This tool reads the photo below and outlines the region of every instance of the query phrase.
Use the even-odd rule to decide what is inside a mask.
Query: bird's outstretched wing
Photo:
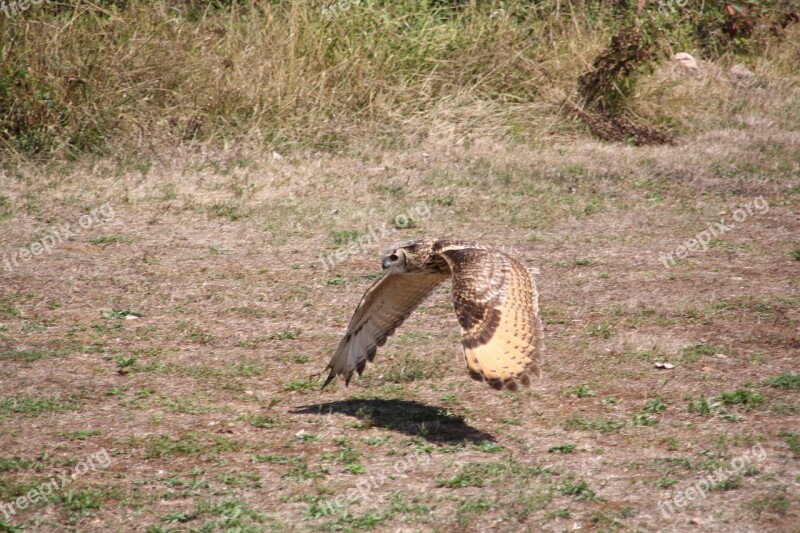
[[[535,286],[526,268],[516,260],[496,250],[480,247],[469,247],[457,243],[442,248],[439,253],[446,259],[452,271],[454,307],[462,330],[462,343],[470,376],[474,379],[487,382],[492,388],[517,390],[519,382],[529,388],[531,381],[530,374],[540,376],[544,348],[542,324],[538,314],[538,298]]]
[[[410,314],[449,274],[417,273],[407,273],[403,274],[387,273],[375,282],[365,293],[357,307],[346,332],[326,369],[331,370],[322,388],[326,386],[338,375],[343,376],[348,385],[355,370],[361,375],[368,360],[373,361],[377,348],[384,345],[386,341]]]

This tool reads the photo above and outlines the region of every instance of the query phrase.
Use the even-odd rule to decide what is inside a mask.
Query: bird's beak
[[[382,268],[385,269],[389,268],[391,266],[392,262],[389,256],[387,256],[382,259]]]

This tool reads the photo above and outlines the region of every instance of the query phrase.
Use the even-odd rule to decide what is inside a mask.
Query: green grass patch
[[[133,238],[121,235],[107,235],[105,236],[101,236],[93,237],[89,239],[89,243],[95,245],[129,244],[133,243]]]
[[[267,520],[267,515],[255,510],[237,498],[229,498],[219,502],[215,502],[205,499],[200,500],[192,511],[176,511],[160,517],[160,521],[168,524],[185,523],[196,521],[203,521],[198,531],[220,531],[242,533],[257,533],[265,530],[264,524]],[[174,531],[174,529],[164,530],[157,526],[153,526],[148,529],[148,533],[157,533],[169,531]]]
[[[208,212],[212,215],[220,218],[224,218],[231,222],[235,222],[248,216],[249,213],[244,210],[240,205],[230,202],[218,202],[208,206]]]
[[[713,485],[712,490],[721,491],[725,491],[734,490],[738,489],[742,487],[742,481],[740,477],[734,476],[719,482]]]
[[[560,485],[559,491],[562,495],[575,497],[580,500],[594,500],[596,497],[596,492],[590,488],[590,486],[584,481],[567,480]]]
[[[575,415],[564,422],[563,426],[565,430],[590,430],[599,431],[605,433],[617,432],[625,427],[625,423],[621,421],[612,419],[585,419],[576,415]]]
[[[576,444],[572,443],[565,443],[553,446],[549,447],[547,452],[553,453],[568,454],[573,452],[576,448]]]
[[[765,384],[773,388],[784,390],[793,390],[800,389],[800,374],[785,373],[772,377],[765,381]]]
[[[339,231],[333,233],[333,240],[336,245],[342,245],[347,244],[354,240],[358,238],[359,234],[357,231]]]
[[[608,325],[598,325],[586,328],[586,332],[589,336],[602,338],[603,339],[610,339],[614,334],[613,329]]]
[[[505,461],[497,461],[484,463],[474,462],[463,465],[456,474],[449,478],[437,480],[437,485],[441,487],[450,488],[482,487],[497,480],[514,478],[523,479],[544,474],[547,471],[537,467],[530,467],[509,459]]]
[[[90,437],[100,435],[102,431],[96,430],[76,430],[78,431],[66,432],[57,432],[58,436],[66,438],[70,440],[75,440],[84,441],[89,439]]]
[[[80,520],[91,515],[95,510],[100,510],[107,495],[101,490],[90,490],[86,489],[74,490],[68,490],[59,497],[59,503],[63,508],[67,514],[67,524],[75,524]]]
[[[705,356],[711,356],[720,353],[724,353],[724,348],[711,344],[701,343],[684,347],[681,352],[683,361],[688,362],[694,362]]]
[[[584,384],[578,386],[564,391],[563,395],[567,397],[574,396],[578,398],[591,397],[595,396],[595,392],[591,390],[589,386]]]
[[[6,359],[9,360],[15,360],[28,362],[32,362],[38,360],[58,356],[58,352],[47,350],[17,350],[15,351],[9,351],[0,353],[0,360]]]
[[[51,396],[19,396],[0,398],[0,416],[12,415],[35,416],[50,412],[60,412],[79,409],[82,404],[77,397],[73,396],[62,397],[57,395]]]
[[[749,502],[749,506],[760,520],[762,514],[773,515],[779,517],[784,517],[787,513],[790,507],[790,500],[783,492],[762,495],[755,498]]]
[[[712,416],[713,413],[717,411],[718,405],[712,402],[704,396],[701,396],[698,400],[690,399],[687,408],[688,412],[697,414],[701,416],[708,417]]]
[[[291,391],[305,393],[317,390],[319,384],[314,381],[310,381],[307,379],[303,379],[299,380],[293,380],[287,383],[284,387],[284,391]]]
[[[278,424],[273,417],[264,415],[257,415],[252,417],[251,417],[249,421],[252,426],[261,429],[267,429],[272,428],[277,426]]]
[[[764,402],[764,397],[759,393],[745,389],[740,389],[730,392],[724,392],[720,394],[719,399],[725,406],[737,405],[741,405],[749,407],[754,407],[759,405]]]
[[[181,456],[192,456],[204,454],[212,454],[216,455],[223,452],[230,452],[239,450],[241,446],[237,443],[228,439],[214,435],[207,438],[202,438],[193,432],[176,437],[172,437],[168,435],[153,435],[143,439],[142,443],[144,448],[145,457],[164,459]],[[138,444],[137,440],[132,444]]]
[[[17,457],[4,457],[0,456],[0,473],[4,472],[20,470],[26,469],[30,469],[37,465],[37,461],[30,460]]]
[[[793,453],[796,457],[800,457],[800,434],[793,432],[782,432],[777,435],[783,438],[789,448]]]
[[[312,470],[307,463],[305,458],[301,457],[297,457],[290,461],[290,467],[288,471],[282,475],[282,478],[288,479],[294,481],[302,481],[321,478],[323,477],[324,473],[318,470]]]

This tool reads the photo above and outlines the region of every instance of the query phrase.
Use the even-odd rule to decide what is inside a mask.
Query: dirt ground
[[[537,148],[485,140],[435,140],[409,149],[351,151],[346,154],[277,154],[184,148],[153,157],[140,155],[18,168],[0,180],[0,408],[0,531],[800,531],[800,135],[762,122],[681,139],[677,146],[640,148],[567,139]],[[500,247],[540,272],[537,276],[546,340],[544,374],[529,391],[498,393],[468,378],[447,284],[407,320],[358,379],[323,390],[310,376],[324,369],[361,295],[380,271],[380,252],[394,242],[434,235],[460,237]]]

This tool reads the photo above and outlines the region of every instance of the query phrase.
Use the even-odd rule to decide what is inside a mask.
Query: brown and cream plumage
[[[486,382],[494,389],[518,390],[518,382],[529,388],[531,382],[530,374],[541,376],[542,354],[544,348],[542,323],[538,315],[538,298],[535,285],[528,271],[522,263],[498,250],[472,242],[447,239],[427,238],[399,244],[386,251],[382,258],[384,273],[365,293],[357,307],[346,332],[326,369],[331,369],[323,388],[339,374],[348,385],[354,372],[362,373],[368,360],[372,362],[377,351],[411,313],[441,282],[452,276],[453,303],[462,331],[462,344],[469,374],[473,379]]]

